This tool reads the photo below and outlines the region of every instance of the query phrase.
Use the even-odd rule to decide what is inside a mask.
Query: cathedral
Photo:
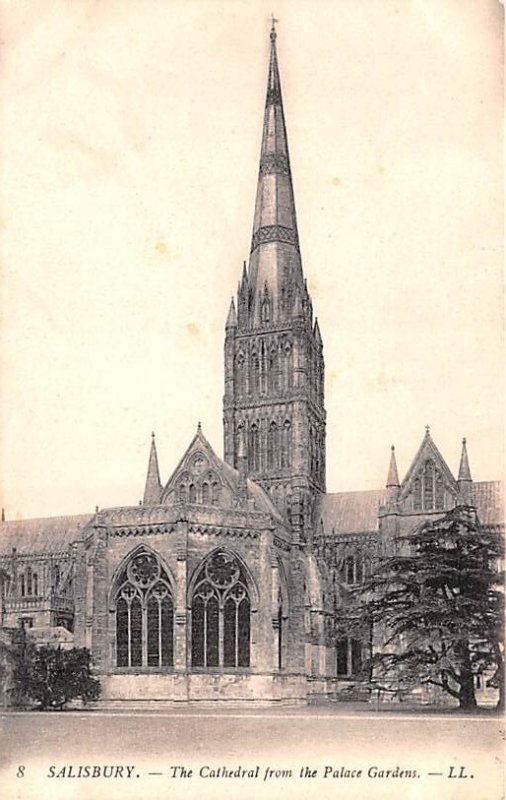
[[[383,489],[333,493],[326,489],[326,422],[323,342],[303,272],[276,47],[276,30],[270,31],[270,54],[259,170],[249,262],[244,264],[236,297],[230,305],[224,333],[223,460],[213,449],[200,425],[167,482],[160,477],[154,434],[151,443],[142,504],[102,509],[91,515],[0,522],[1,627],[5,629],[24,627],[35,640],[89,648],[102,688],[101,701],[118,704],[139,701],[302,702],[331,697],[360,682],[369,642],[337,637],[335,627],[350,587],[362,583],[377,555],[388,553],[396,536],[408,534],[424,520],[437,517],[461,503],[475,506],[481,524],[500,532],[503,520],[501,482],[473,482],[465,439],[455,478],[427,428],[407,474],[400,480],[393,446]]]

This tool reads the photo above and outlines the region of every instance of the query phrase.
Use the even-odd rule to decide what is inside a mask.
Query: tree
[[[13,673],[13,686],[14,702],[20,703],[29,700],[37,702],[41,709],[62,709],[71,699],[80,698],[85,702],[96,699],[100,692],[100,682],[91,675],[90,652],[85,648],[73,648],[68,650],[47,646],[36,647],[25,638],[18,644]]]
[[[504,605],[503,580],[500,570],[504,556],[503,536],[484,529],[478,522],[474,508],[459,506],[438,519],[427,521],[411,534],[397,539],[396,554],[381,560],[369,579],[356,593],[347,624],[349,631],[374,630],[374,649],[370,657],[371,684],[398,692],[409,691],[419,685],[436,686],[457,700],[462,709],[476,708],[475,676],[494,671],[490,684],[499,688],[499,705],[504,706],[504,648],[503,617]]]

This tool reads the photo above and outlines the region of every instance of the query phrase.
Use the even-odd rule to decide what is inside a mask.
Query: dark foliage
[[[85,648],[73,648],[69,650],[48,646],[36,647],[25,639],[17,643],[13,674],[13,699],[16,704],[23,705],[32,702],[38,703],[41,709],[62,709],[71,699],[80,698],[85,702],[96,699],[100,692],[100,682],[91,675],[90,652]]]
[[[456,699],[461,708],[470,709],[476,706],[474,685],[476,675],[493,674],[488,684],[499,687],[499,705],[504,705],[504,600],[502,566],[505,547],[501,534],[489,531],[480,526],[473,507],[456,507],[442,518],[428,521],[408,537],[400,537],[396,543],[396,555],[380,560],[371,577],[356,595],[347,624],[348,630],[374,630],[374,651],[370,665],[371,683],[376,686],[401,693],[422,684],[437,686]]]

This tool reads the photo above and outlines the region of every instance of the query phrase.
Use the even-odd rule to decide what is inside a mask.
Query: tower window
[[[289,467],[291,462],[291,425],[289,420],[285,420],[282,431],[281,456],[281,467],[284,468]]]
[[[259,431],[257,425],[253,424],[251,427],[250,436],[250,447],[249,451],[250,457],[250,470],[254,472],[258,471],[260,467],[259,460]]]
[[[275,422],[271,422],[268,432],[267,445],[267,466],[269,470],[277,467],[278,463],[279,448],[278,447],[278,430]]]
[[[258,392],[259,388],[259,360],[257,352],[253,352],[251,356],[250,384],[250,389],[252,393]]]

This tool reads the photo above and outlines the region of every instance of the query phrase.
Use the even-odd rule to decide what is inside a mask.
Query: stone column
[[[106,557],[107,541],[107,528],[101,527],[96,529],[96,543],[94,556],[92,564],[93,601],[92,616],[92,658],[98,668],[106,669],[110,666],[109,641],[109,618],[108,595],[108,574]],[[89,617],[90,608],[87,608],[87,620]]]
[[[187,613],[187,561],[188,539],[188,523],[184,518],[177,521],[176,532],[176,565],[175,628],[174,657],[174,667],[179,672],[186,672],[188,660],[188,636]]]

